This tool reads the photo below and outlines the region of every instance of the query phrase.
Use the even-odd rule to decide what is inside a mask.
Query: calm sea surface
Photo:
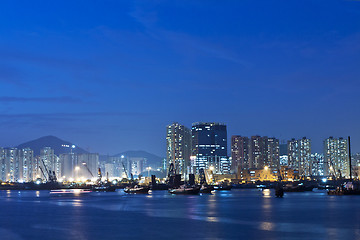
[[[122,239],[308,239],[360,239],[360,196],[328,196],[325,191],[317,191],[305,193],[288,193],[281,199],[275,198],[273,191],[266,190],[262,191],[250,189],[219,192],[210,195],[188,196],[171,195],[164,191],[156,191],[148,195],[126,195],[121,189],[114,193],[91,193],[86,195],[62,197],[51,197],[48,191],[0,191],[0,240],[23,239],[27,240],[56,239],[93,240]]]

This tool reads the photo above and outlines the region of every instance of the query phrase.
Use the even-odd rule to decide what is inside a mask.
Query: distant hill
[[[88,152],[72,143],[61,139],[54,136],[45,136],[40,138],[18,145],[17,148],[31,148],[34,152],[34,156],[40,155],[40,150],[45,147],[50,147],[55,150],[54,151],[56,155],[58,155],[64,153],[68,153],[70,152],[70,148],[61,146],[64,145],[70,146],[74,145],[76,146],[73,150],[74,153],[88,153]]]
[[[159,156],[149,153],[145,151],[127,151],[115,155],[113,156],[119,157],[122,155],[124,155],[126,157],[137,157],[146,158],[147,160],[148,165],[149,165],[152,167],[157,168],[161,166],[163,158]]]

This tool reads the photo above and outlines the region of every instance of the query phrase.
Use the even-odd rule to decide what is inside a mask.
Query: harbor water
[[[220,191],[209,194],[190,196],[171,195],[166,191],[155,191],[145,195],[138,195],[126,194],[121,189],[111,193],[93,193],[58,196],[53,196],[47,191],[0,191],[0,240],[35,240],[44,239],[55,240],[59,239],[82,240],[137,239],[308,239],[360,239],[360,196],[328,196],[326,191],[315,190],[312,192],[286,193],[284,198],[275,198],[273,190],[243,189],[234,189],[230,191]]]

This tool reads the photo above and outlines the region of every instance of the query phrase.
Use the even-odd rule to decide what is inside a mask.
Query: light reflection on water
[[[272,197],[271,196],[270,193],[270,189],[265,189],[261,192],[263,193],[263,197],[268,198]]]
[[[85,196],[50,197],[47,191],[30,191],[16,192],[12,191],[0,192],[0,204],[14,204],[20,201],[22,205],[16,205],[16,209],[23,207],[25,210],[29,204],[34,208],[45,206],[53,211],[57,209],[68,213],[68,219],[54,225],[51,221],[52,214],[42,215],[41,221],[27,220],[34,223],[33,229],[45,231],[55,230],[61,232],[69,231],[70,236],[80,236],[73,239],[92,239],[85,233],[91,224],[90,219],[96,217],[97,221],[107,224],[115,224],[126,216],[130,222],[139,223],[145,218],[150,227],[159,221],[165,224],[161,219],[170,219],[173,224],[181,223],[184,229],[189,228],[198,223],[209,224],[208,228],[212,230],[212,236],[208,235],[204,232],[201,238],[225,238],[221,226],[232,226],[228,231],[236,233],[245,229],[250,232],[264,232],[258,239],[268,239],[266,233],[276,234],[283,239],[297,238],[299,234],[304,234],[311,239],[353,239],[360,238],[360,231],[357,224],[360,218],[360,208],[357,203],[360,198],[337,197],[328,196],[322,192],[285,194],[283,199],[275,199],[273,190],[265,189],[264,191],[246,190],[237,190],[217,192],[211,195],[187,196],[170,195],[165,191],[155,191],[148,195],[127,195],[120,191],[113,193],[95,193]],[[163,228],[164,233],[172,228],[171,224]],[[289,237],[285,238],[281,233],[286,233]],[[67,214],[61,216],[67,219]],[[113,215],[118,217],[109,218]],[[347,224],[344,219],[349,223],[354,224]],[[33,205],[40,202],[39,205]]]

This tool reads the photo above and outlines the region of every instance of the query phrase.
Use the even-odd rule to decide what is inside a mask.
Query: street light
[[[151,167],[147,167],[146,169],[148,170],[148,178],[150,174]]]
[[[75,178],[78,178],[78,173],[80,169],[79,165],[78,167],[77,165],[75,168]]]

